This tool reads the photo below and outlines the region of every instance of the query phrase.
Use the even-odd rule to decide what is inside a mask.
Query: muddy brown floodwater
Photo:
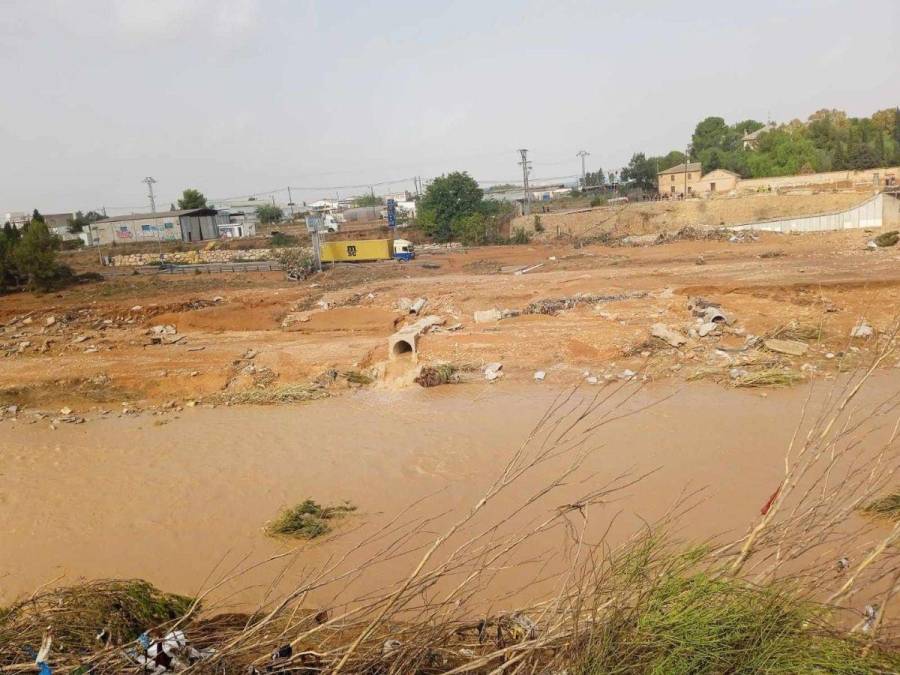
[[[327,563],[419,500],[408,516],[436,515],[437,520],[418,532],[424,538],[473,504],[561,391],[546,385],[501,384],[491,388],[462,385],[434,389],[368,390],[336,399],[296,406],[189,409],[161,426],[153,416],[100,419],[50,430],[45,423],[3,422],[0,433],[0,604],[48,583],[70,583],[80,578],[141,577],[169,591],[193,593],[233,566],[267,558],[292,546],[264,535],[263,526],[283,507],[310,497],[325,504],[348,499],[360,509],[326,539],[303,545],[281,584],[288,588],[310,569]],[[744,531],[779,481],[783,454],[809,389],[805,387],[761,393],[695,383],[679,386],[653,385],[642,388],[622,408],[638,412],[598,429],[591,437],[592,454],[565,487],[531,507],[533,517],[550,512],[567,499],[626,472],[656,471],[594,511],[592,529],[599,534],[615,518],[613,539],[664,513],[685,489],[706,488],[702,501],[681,520],[679,536],[694,539]],[[276,570],[269,566],[249,571],[230,587],[227,600],[235,605],[262,597]],[[413,557],[400,556],[354,579],[355,591],[366,592],[409,571]],[[526,493],[555,476],[560,466],[550,463],[527,477],[493,506],[500,515]],[[896,374],[876,375],[860,402],[884,399],[897,388]],[[562,531],[547,534],[539,543],[549,553],[562,546]],[[580,389],[578,396],[593,396],[600,388]],[[628,384],[622,393],[633,393],[638,385]]]

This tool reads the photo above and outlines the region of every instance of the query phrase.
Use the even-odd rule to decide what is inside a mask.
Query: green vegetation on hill
[[[691,138],[690,161],[701,161],[704,173],[720,168],[732,171],[746,178],[846,170],[864,170],[883,166],[900,164],[900,108],[887,108],[868,117],[854,118],[839,110],[820,109],[803,122],[798,119],[761,132],[752,147],[744,148],[744,135],[764,128],[764,123],[750,119],[729,125],[722,117],[710,116],[698,123]],[[656,173],[684,162],[684,152],[673,150],[664,156],[651,156],[637,152],[621,173],[623,179],[647,190],[655,189]]]

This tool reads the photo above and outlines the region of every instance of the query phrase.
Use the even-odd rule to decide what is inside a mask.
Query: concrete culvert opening
[[[413,353],[413,347],[408,341],[404,340],[397,340],[394,344],[392,350],[395,357]]]

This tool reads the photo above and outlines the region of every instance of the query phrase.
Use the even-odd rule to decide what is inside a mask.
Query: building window
[[[690,181],[691,177],[691,173],[688,173],[687,176],[687,177]]]
[[[671,181],[674,182],[675,180],[675,175],[673,175],[675,174],[671,175]]]

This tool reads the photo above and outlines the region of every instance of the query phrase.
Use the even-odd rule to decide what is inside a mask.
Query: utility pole
[[[685,156],[684,175],[684,188],[683,199],[686,200],[687,198],[687,180],[689,160],[689,146],[686,146]]]
[[[289,198],[288,204],[289,208],[291,222],[294,218],[294,214],[293,207],[294,205],[290,186],[287,186],[287,190]]]
[[[585,158],[591,154],[585,150],[581,150],[575,155],[581,158],[582,168],[582,188],[586,187],[586,177]]]
[[[152,214],[156,212],[155,200],[153,186],[157,181],[152,177],[147,176],[143,181],[148,187],[149,192],[148,195],[150,202],[151,210]]]
[[[530,163],[527,159],[527,149],[518,149],[519,152],[522,158],[520,164],[523,170],[523,183],[525,195],[524,211],[524,215],[529,215],[531,211],[531,195],[529,189],[529,183],[528,176],[530,167]]]

